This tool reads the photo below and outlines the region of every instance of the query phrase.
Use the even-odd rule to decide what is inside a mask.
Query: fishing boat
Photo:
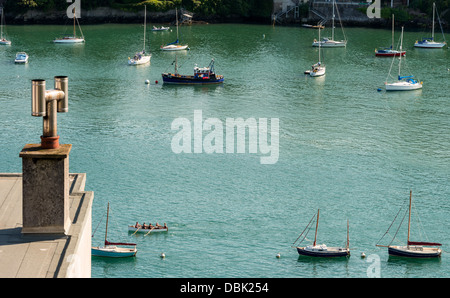
[[[143,7],[145,7],[144,18],[144,41],[143,50],[140,52],[135,54],[133,58],[128,57],[128,64],[131,65],[140,65],[144,64],[149,63],[151,58],[151,54],[149,55],[147,55],[145,51],[146,33],[146,18],[147,20],[146,13],[146,6]]]
[[[386,246],[377,244],[376,246],[381,247],[388,247],[388,254],[392,256],[396,256],[416,258],[433,258],[440,257],[442,251],[439,247],[443,245],[435,242],[424,242],[410,241],[411,221],[412,191],[410,191],[409,206],[408,211],[409,209],[407,240],[407,244],[403,246],[391,245],[395,238],[395,234],[390,244]],[[379,242],[383,239],[383,238],[388,232],[393,223],[392,223],[388,229]],[[401,225],[400,223],[399,229]]]
[[[159,48],[164,51],[174,51],[185,50],[189,49],[188,46],[189,45],[183,45],[179,43],[178,21],[178,19],[177,8],[176,11],[176,27],[177,37],[176,41],[165,45],[163,45]]]
[[[16,55],[15,59],[15,63],[20,64],[24,64],[28,63],[29,57],[27,53],[25,52],[18,52]]]
[[[153,26],[152,29],[152,31],[166,31],[170,29],[170,27],[165,27],[163,26],[159,27]]]
[[[128,227],[128,231],[134,233],[144,233],[148,234],[158,232],[167,232],[168,230],[168,228],[166,224],[163,226],[158,225],[154,226],[151,225],[143,226],[137,224],[135,225],[129,225]]]
[[[162,75],[163,83],[168,84],[184,84],[188,85],[205,84],[218,84],[223,83],[224,79],[224,75],[216,75],[214,68],[214,59],[212,59],[208,67],[203,67],[201,68],[196,65],[194,67],[194,75],[181,75],[178,73],[177,58],[174,60],[175,66],[175,73],[163,73]]]
[[[414,75],[406,76],[401,76],[401,66],[402,56],[400,55],[398,59],[399,59],[398,70],[398,79],[397,81],[392,83],[388,83],[386,78],[385,85],[386,91],[407,91],[421,89],[422,87],[422,83],[417,80],[413,79]],[[403,33],[403,26],[402,29],[400,47],[400,51],[402,51]],[[395,59],[395,56],[394,56],[388,76],[389,78],[393,63]]]
[[[74,8],[73,23],[73,35],[68,35],[61,38],[58,38],[52,41],[55,43],[62,44],[71,44],[84,43],[85,41],[81,28],[81,27],[76,16],[76,12]],[[81,36],[77,36],[76,33],[76,23],[78,23],[78,25],[80,32]]]
[[[308,70],[304,72],[308,74],[312,77],[316,77],[325,75],[326,70],[326,66],[321,62],[321,47],[319,43],[319,57],[318,62],[313,65],[312,64],[311,70]],[[320,38],[320,27],[319,29],[319,40]]]
[[[433,4],[433,13],[432,30],[432,34],[431,38],[422,38],[422,41],[416,41],[414,45],[415,47],[422,48],[443,48],[446,44],[445,39],[445,35],[443,34],[442,27],[438,14],[438,18],[442,33],[444,41],[445,42],[437,42],[434,40],[434,36],[435,12],[437,12],[437,9],[434,2]]]
[[[313,47],[318,47],[319,45],[322,47],[332,48],[337,47],[346,47],[347,41],[346,39],[338,41],[334,40],[334,36],[335,24],[334,26],[335,20],[335,6],[339,16],[339,13],[335,0],[333,0],[333,2],[332,9],[333,7],[332,16],[332,37],[330,38],[325,37],[320,40],[321,39],[317,40],[315,38],[312,44]],[[344,37],[345,39],[345,35],[343,27],[339,17],[339,19]]]
[[[346,247],[329,247],[324,244],[317,245],[317,237],[319,217],[319,213],[320,209],[318,209],[317,215],[313,216],[305,229],[293,244],[293,245],[305,234],[303,238],[300,243],[306,238],[307,234],[305,231],[310,230],[311,224],[316,216],[317,216],[316,221],[315,236],[313,244],[303,247],[296,246],[297,251],[299,255],[305,256],[318,257],[345,257],[350,256],[349,241],[349,225],[347,220],[347,240]]]
[[[6,39],[6,33],[4,37],[4,28],[5,24],[4,17],[4,12],[3,7],[0,7],[1,16],[0,21],[0,45],[11,45],[11,41]]]
[[[107,239],[108,224],[109,214],[109,204],[108,202],[106,224],[105,237],[104,246],[92,247],[91,252],[92,256],[107,257],[117,258],[126,257],[132,257],[136,256],[137,251],[136,244],[132,243],[113,242],[109,242]],[[126,245],[128,247],[122,247]]]
[[[388,49],[387,47],[379,49],[375,49],[375,55],[381,57],[385,57],[400,56],[400,55],[404,56],[406,53],[406,51],[402,50],[396,50],[392,47],[394,47],[394,13],[392,16],[392,42],[390,47]]]

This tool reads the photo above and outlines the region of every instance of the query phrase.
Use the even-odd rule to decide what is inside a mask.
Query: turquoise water
[[[405,32],[404,44],[407,52],[404,71],[412,73],[425,84],[419,92],[394,93],[378,92],[388,74],[392,59],[375,57],[374,48],[390,45],[390,31],[347,27],[348,47],[343,49],[323,49],[323,55],[327,70],[326,77],[313,79],[302,74],[318,59],[317,49],[310,46],[318,32],[309,29],[258,25],[205,25],[180,28],[181,39],[191,47],[190,51],[178,54],[179,73],[191,74],[195,63],[204,67],[214,58],[217,73],[225,75],[224,86],[163,86],[160,73],[173,70],[174,53],[160,52],[159,45],[176,40],[175,32],[148,32],[149,49],[153,56],[149,66],[133,67],[127,66],[127,58],[142,49],[142,25],[110,25],[82,26],[87,44],[75,46],[54,45],[51,40],[65,30],[63,26],[7,26],[12,46],[0,48],[0,172],[21,172],[20,151],[26,143],[38,143],[42,130],[42,119],[30,117],[31,79],[47,79],[47,88],[51,88],[56,75],[69,75],[69,114],[58,114],[58,131],[61,143],[71,143],[70,171],[87,173],[86,190],[94,190],[93,221],[93,246],[103,242],[107,202],[111,204],[109,241],[135,241],[139,250],[136,258],[117,260],[92,258],[92,277],[370,277],[375,265],[380,277],[449,277],[449,262],[450,160],[449,50],[414,50],[413,42],[422,36],[422,32]],[[194,110],[201,110],[203,118],[216,118],[225,123],[226,118],[279,118],[279,158],[275,164],[260,164],[261,153],[173,153],[171,143],[177,131],[171,129],[171,122],[180,117],[194,121]],[[411,191],[423,228],[429,240],[443,243],[444,252],[440,260],[410,260],[389,258],[386,249],[375,247]],[[343,260],[320,260],[300,257],[291,246],[320,207],[318,242],[333,246],[345,246],[347,218],[350,224],[351,257]],[[169,233],[130,235],[126,226],[137,222],[168,223]],[[13,61],[17,51],[25,51],[31,56],[29,65],[15,65]],[[419,239],[417,225],[412,225],[412,238]],[[402,231],[397,243],[404,243],[407,235]],[[369,257],[359,258],[362,251]]]

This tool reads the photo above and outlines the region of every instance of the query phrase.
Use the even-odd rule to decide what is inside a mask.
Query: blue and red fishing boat
[[[194,75],[182,75],[178,73],[177,64],[177,59],[174,61],[175,65],[175,69],[174,73],[163,73],[162,75],[163,83],[168,84],[186,84],[190,85],[203,84],[218,84],[223,83],[224,79],[224,75],[216,75],[214,68],[214,59],[212,59],[208,67],[198,67],[196,64],[194,67]]]

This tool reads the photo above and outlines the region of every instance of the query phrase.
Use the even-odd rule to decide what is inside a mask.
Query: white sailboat
[[[403,57],[406,53],[407,52],[403,50],[401,51],[394,49],[394,23],[395,25],[394,18],[394,14],[392,14],[392,42],[390,47],[388,48],[375,49],[375,55],[381,57],[397,56],[402,55]]]
[[[437,12],[437,10],[434,2],[433,5],[433,13],[432,30],[432,34],[431,38],[423,38],[422,41],[416,41],[414,45],[415,47],[422,48],[442,48],[446,45],[445,38],[444,34],[443,33],[444,42],[438,42],[434,41],[434,32],[435,16],[435,12]],[[442,31],[442,27],[440,21],[439,22],[440,26]],[[439,20],[439,15],[438,14],[438,18]]]
[[[0,45],[11,45],[11,41],[7,39],[6,38],[4,35],[4,29],[3,29],[5,25],[4,18],[4,9],[2,8],[0,8],[1,15],[0,30]]]
[[[412,191],[410,191],[409,208],[408,228],[407,237],[407,245],[403,246],[393,245],[390,244],[386,246],[377,244],[376,246],[381,247],[388,247],[388,251],[389,255],[396,256],[408,257],[417,258],[433,258],[440,257],[442,250],[438,247],[443,244],[432,242],[424,242],[410,241],[411,221],[411,211],[412,195]],[[388,233],[389,229],[387,231],[380,240]]]
[[[319,57],[318,62],[313,65],[312,64],[311,70],[309,70],[304,72],[308,74],[312,77],[317,77],[325,75],[326,70],[326,66],[322,63],[321,58],[321,46],[319,42]],[[320,27],[319,29],[319,40],[320,38]]]
[[[76,17],[76,12],[74,8],[73,25],[73,35],[64,36],[64,37],[53,40],[54,43],[65,44],[69,44],[84,43],[85,41],[84,36],[82,32],[81,27],[79,24],[78,20]],[[78,25],[81,34],[82,35],[77,37],[76,32],[76,23],[77,21]]]
[[[416,81],[418,80],[413,79],[414,75],[406,76],[401,76],[401,65],[402,57],[400,54],[399,58],[398,75],[398,81],[392,83],[388,83],[386,77],[385,87],[387,92],[388,91],[405,91],[421,89],[422,87],[422,82]],[[400,47],[400,51],[402,51],[403,35],[403,26],[402,29]],[[391,66],[391,70],[394,61],[395,59],[395,55],[394,57]],[[390,72],[389,71],[388,77],[390,76]]]
[[[339,12],[337,8],[335,0],[333,0],[332,10],[333,8],[332,17],[332,35],[331,39],[326,37],[322,38],[322,40],[316,40],[315,38],[312,44],[313,47],[318,47],[319,45],[322,47],[346,47],[347,41],[346,39],[338,41],[334,40],[334,31],[335,27],[334,23],[335,17],[335,6],[339,17]],[[341,24],[341,28],[345,39],[345,34],[343,29],[342,22],[340,22]],[[340,16],[339,19],[340,21]]]
[[[109,204],[108,202],[107,213],[106,224],[105,237],[104,246],[91,247],[91,252],[92,256],[105,257],[119,258],[124,257],[132,257],[136,256],[137,252],[136,243],[119,243],[109,242],[107,239],[108,224],[109,214]],[[130,246],[128,247],[121,247],[123,246]]]
[[[135,54],[133,58],[128,57],[128,64],[131,65],[140,65],[144,64],[149,63],[151,58],[151,54],[147,55],[145,51],[146,31],[146,7],[145,5],[144,22],[144,43],[143,50],[140,52]]]
[[[177,40],[174,42],[166,45],[162,45],[160,48],[161,50],[166,51],[173,51],[186,50],[188,49],[188,45],[183,45],[179,43],[179,39],[178,24],[178,19],[177,8],[176,10],[176,20],[177,36]]]

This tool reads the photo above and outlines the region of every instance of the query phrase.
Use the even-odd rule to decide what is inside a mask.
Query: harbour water
[[[380,91],[391,67],[392,58],[375,58],[374,48],[390,45],[391,30],[359,28],[345,28],[349,46],[338,49],[323,49],[322,58],[328,69],[324,78],[310,78],[303,74],[318,58],[318,49],[310,46],[318,31],[296,27],[274,27],[266,25],[197,25],[180,28],[181,40],[189,45],[192,50],[176,54],[180,73],[192,74],[194,65],[206,66],[214,57],[216,72],[226,77],[222,86],[167,86],[162,84],[161,73],[174,70],[175,53],[160,52],[159,45],[176,40],[176,31],[154,33],[148,30],[148,49],[152,54],[150,66],[128,67],[126,59],[142,49],[142,25],[109,25],[82,26],[86,45],[55,45],[50,41],[64,31],[64,26],[8,26],[8,33],[13,45],[0,48],[0,172],[21,172],[20,151],[26,143],[39,143],[43,119],[30,116],[31,79],[45,79],[51,87],[55,75],[69,76],[69,113],[57,115],[60,142],[73,144],[70,159],[70,172],[88,173],[86,189],[94,191],[92,245],[100,245],[104,239],[106,206],[109,201],[111,207],[108,237],[110,241],[137,242],[138,252],[136,258],[115,260],[92,258],[92,277],[374,277],[449,277],[450,149],[450,106],[449,102],[450,54],[448,49],[430,50],[413,48],[414,41],[429,33],[406,31],[403,42],[407,52],[403,70],[423,82],[423,90],[399,93]],[[194,122],[194,111],[201,111],[203,120],[208,118],[279,119],[279,158],[274,164],[260,164],[261,153],[188,153],[174,154],[171,144],[177,131],[170,127],[175,119],[186,118]],[[420,214],[420,227],[412,225],[412,236],[423,230],[429,240],[442,243],[444,252],[439,260],[411,260],[388,257],[387,249],[375,246],[409,195],[411,189],[415,208]],[[342,260],[301,258],[291,246],[320,207],[318,242],[333,246],[345,246],[348,218],[351,256]],[[149,235],[128,233],[126,226],[137,222],[168,224],[169,232]],[[30,54],[29,65],[14,65],[14,56],[19,50]],[[398,243],[406,243],[404,230],[397,235]],[[321,36],[329,34],[326,27]],[[396,40],[401,28],[396,28]]]

